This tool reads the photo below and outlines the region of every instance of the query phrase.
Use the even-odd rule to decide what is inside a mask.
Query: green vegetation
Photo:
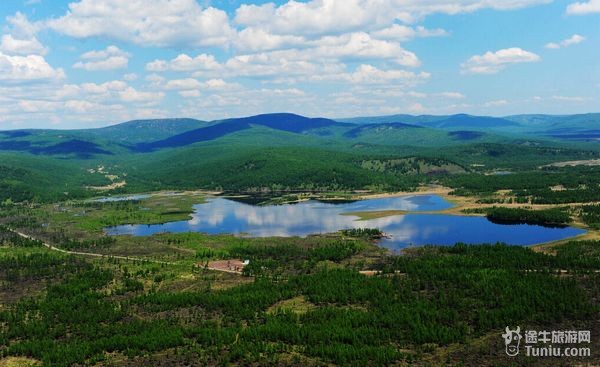
[[[567,208],[555,208],[535,210],[520,208],[492,207],[478,210],[466,210],[466,212],[482,212],[486,214],[487,218],[491,221],[501,223],[520,223],[544,225],[566,225],[572,221],[572,220]]]
[[[86,230],[98,231],[105,227],[123,224],[152,224],[189,219],[193,211],[192,205],[204,203],[204,197],[200,195],[166,195],[157,194],[145,199],[107,202],[89,201],[78,202],[51,209],[60,213],[53,213],[54,217],[65,216],[67,220],[77,216],[79,227]]]
[[[491,220],[551,225],[571,223],[589,226],[589,238],[596,238],[600,223],[600,166],[551,165],[563,161],[599,159],[598,144],[576,143],[546,136],[539,126],[539,135],[522,135],[525,124],[494,131],[476,131],[479,117],[406,117],[406,122],[424,125],[416,128],[397,121],[366,126],[341,124],[321,119],[313,129],[304,118],[294,117],[295,125],[257,119],[230,127],[221,122],[179,121],[138,121],[107,129],[61,132],[49,130],[0,135],[0,340],[0,365],[15,357],[44,366],[265,365],[269,366],[530,365],[524,356],[506,359],[500,333],[507,325],[550,330],[600,330],[600,241],[572,241],[552,246],[547,253],[499,244],[489,245],[411,248],[396,257],[374,244],[384,234],[377,228],[362,228],[300,238],[253,238],[195,233],[108,237],[100,233],[103,227],[125,223],[148,224],[187,219],[203,194],[165,195],[164,190],[216,190],[270,205],[312,199],[349,199],[365,192],[409,191],[425,185],[449,187],[470,206],[517,202],[522,208],[476,208],[469,211],[488,215]],[[84,201],[95,196],[164,191],[145,199],[111,202]],[[349,213],[367,220],[405,211]],[[212,265],[249,260],[241,272]],[[70,255],[44,247],[42,240],[64,250],[87,252],[86,256]],[[568,360],[568,364],[599,364],[598,355],[588,360]],[[551,209],[531,210],[534,204],[554,204]],[[11,228],[30,234],[35,240],[16,235]],[[202,134],[185,134],[200,127]],[[547,365],[566,363],[552,359]]]
[[[409,157],[411,158],[380,160],[366,160],[361,163],[361,167],[367,169],[374,171],[381,172],[391,171],[398,174],[420,174],[429,175],[438,174],[464,173],[465,169],[458,165],[442,159]]]
[[[387,191],[411,190],[420,185],[432,183],[442,183],[464,194],[492,193],[500,189],[515,190],[515,196],[539,202],[565,203],[575,200],[585,202],[598,194],[598,167],[546,167],[546,165],[562,161],[598,159],[600,153],[594,145],[567,143],[542,136],[534,139],[530,136],[484,134],[473,131],[447,131],[442,128],[410,127],[399,124],[373,126],[338,124],[311,127],[308,120],[305,130],[298,131],[272,121],[234,131],[224,130],[210,136],[199,136],[197,143],[168,145],[156,150],[136,150],[137,143],[152,145],[152,139],[170,141],[170,137],[186,137],[185,132],[197,128],[215,127],[219,124],[188,120],[175,121],[139,121],[104,129],[72,131],[37,131],[15,136],[0,134],[0,202],[52,202],[111,194],[172,190],[204,189],[259,193],[269,192],[282,193],[360,190]],[[484,176],[499,170],[509,170],[515,174],[504,176]],[[562,184],[568,190],[552,191],[549,187]]]
[[[199,359],[207,364],[262,364],[321,365],[325,363],[360,366],[366,365],[381,366],[396,362],[414,363],[437,349],[451,344],[462,346],[490,333],[499,333],[507,324],[536,325],[542,321],[547,328],[565,321],[580,322],[600,317],[599,309],[588,289],[599,289],[599,242],[571,242],[557,249],[555,256],[537,253],[525,248],[497,245],[417,248],[407,256],[382,258],[379,269],[397,275],[366,277],[350,269],[316,268],[304,274],[275,277],[267,273],[249,283],[221,290],[205,289],[172,292],[157,290],[155,285],[166,283],[169,278],[131,270],[121,264],[108,262],[94,263],[54,253],[14,255],[1,251],[0,279],[14,285],[60,275],[38,298],[24,297],[0,311],[0,356],[22,356],[36,359],[48,366],[67,366],[78,364],[110,363],[112,356],[151,358],[146,363],[176,364]],[[277,248],[270,251],[264,248],[249,250],[255,260],[300,261],[307,256],[330,258],[326,253]],[[299,312],[283,307],[271,308],[300,297],[310,306]],[[572,272],[570,277],[555,276],[558,269]],[[144,286],[149,280],[154,286]]]
[[[600,196],[600,167],[578,166],[576,167],[546,168],[542,170],[526,171],[508,175],[488,175],[474,174],[449,176],[443,179],[444,184],[454,188],[454,194],[467,196],[476,195],[492,195],[500,190],[510,190],[513,196],[511,200],[518,203],[547,204],[583,203],[595,202]]]
[[[596,229],[600,229],[600,204],[594,205],[586,205],[582,206],[581,217],[584,223],[592,228]]]
[[[341,231],[342,234],[346,236],[373,239],[381,238],[384,234],[380,229],[376,228],[354,228],[350,229],[346,229]]]

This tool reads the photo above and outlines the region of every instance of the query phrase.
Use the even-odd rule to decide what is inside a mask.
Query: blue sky
[[[137,118],[190,117],[207,120],[262,113],[288,111],[310,116],[343,117],[402,113],[419,114],[471,113],[502,116],[523,113],[545,113],[556,114],[600,112],[600,0],[427,0],[322,0],[300,1],[170,0],[3,0],[1,9],[0,70],[0,129],[35,127],[66,128],[99,127]]]

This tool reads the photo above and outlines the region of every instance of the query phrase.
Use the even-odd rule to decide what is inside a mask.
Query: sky
[[[464,113],[499,116],[526,113],[566,114],[600,112],[600,0],[311,0],[305,1],[219,0],[2,0],[0,10],[0,130],[23,128],[95,128],[134,119],[184,117],[210,120],[274,112],[292,112],[308,116],[343,117],[399,114],[443,114]]]

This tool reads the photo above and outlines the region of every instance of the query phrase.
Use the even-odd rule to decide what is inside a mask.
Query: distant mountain
[[[81,130],[75,130],[70,133],[83,134],[84,136],[130,143],[139,143],[153,140],[162,139],[207,125],[207,122],[199,120],[187,118],[172,118],[168,119],[156,119],[134,120],[102,128]]]
[[[264,114],[242,118],[238,118],[223,120],[224,123],[231,123],[236,124],[243,123],[266,126],[273,129],[291,132],[299,133],[307,130],[335,125],[336,121],[324,118],[311,118],[289,113],[274,113],[272,114]]]
[[[196,129],[164,139],[146,143],[140,143],[131,147],[132,150],[140,152],[148,152],[164,148],[170,148],[186,146],[194,143],[213,140],[237,131],[248,129],[251,127],[247,122],[232,121],[230,122],[223,122],[213,125]]]
[[[597,137],[597,132],[600,128],[600,113],[589,113],[585,114],[563,115],[528,114],[499,117],[479,116],[464,114],[434,116],[430,115],[397,115],[362,117],[335,119],[337,121],[358,124],[376,124],[397,122],[448,130],[462,129],[475,130],[488,129],[505,132],[540,135],[562,139],[562,136],[579,135]]]
[[[424,123],[423,124],[430,127],[445,129],[462,128],[473,128],[477,129],[482,128],[502,128],[520,126],[516,122],[501,118],[482,116],[475,116],[464,114],[456,114],[458,115],[453,115],[441,120]]]
[[[502,118],[482,116],[476,116],[465,114],[457,114],[448,116],[418,115],[420,116],[408,115],[396,115],[372,117],[361,117],[345,119],[336,119],[336,121],[360,124],[402,123],[406,124],[423,126],[441,129],[470,128],[478,129],[493,128],[502,128],[520,126],[517,122]]]
[[[443,116],[421,115],[399,115],[372,117],[361,117],[337,121],[325,118],[311,118],[289,113],[275,113],[206,122],[194,119],[183,118],[136,120],[102,128],[74,130],[39,130],[35,129],[0,131],[0,151],[13,152],[25,152],[37,155],[86,158],[111,155],[116,156],[129,153],[158,151],[162,149],[184,147],[198,143],[211,142],[227,137],[232,146],[239,144],[262,146],[315,146],[398,147],[439,147],[478,142],[498,143],[524,139],[557,140],[594,143],[600,141],[600,114],[588,114],[563,116],[541,115],[517,115],[504,118],[463,114]]]
[[[238,118],[222,120],[212,125],[192,130],[164,139],[146,143],[141,143],[131,147],[135,151],[146,152],[164,148],[171,148],[185,146],[199,142],[210,141],[227,135],[235,132],[250,129],[253,125],[264,126],[276,130],[297,133],[301,133],[308,130],[326,127],[336,125],[336,121],[323,118],[309,118],[298,115],[286,113],[279,113],[275,114],[265,114],[242,118]]]
[[[29,141],[18,140],[0,141],[0,151],[2,150],[26,152],[38,155],[72,155],[78,158],[86,159],[98,154],[111,155],[111,152],[101,148],[99,145],[92,142],[84,141],[76,139],[70,139],[72,140],[65,141],[55,144],[46,145],[40,144],[33,144]]]
[[[355,124],[370,124],[393,123],[401,123],[415,125],[421,125],[431,123],[442,120],[446,119],[450,116],[441,115],[443,116],[424,115],[414,116],[416,115],[398,114],[394,115],[378,116],[363,117],[343,118],[334,119],[339,122],[343,122]]]
[[[516,122],[530,129],[543,130],[569,129],[588,130],[600,129],[600,113],[589,113],[587,114],[565,115],[546,115],[540,114],[520,115],[508,116],[504,118]]]
[[[0,131],[0,134],[6,136],[4,137],[12,138],[16,138],[23,137],[31,135],[31,132],[30,132],[26,130],[12,130],[8,131]]]
[[[408,124],[396,122],[390,123],[379,123],[367,124],[356,127],[349,130],[343,134],[346,137],[355,138],[366,132],[389,132],[395,130],[401,129],[405,129],[422,128],[422,126]]]

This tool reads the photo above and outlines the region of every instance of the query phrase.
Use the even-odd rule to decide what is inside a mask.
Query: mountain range
[[[568,116],[528,115],[497,117],[465,115],[431,116],[396,115],[345,119],[311,118],[289,113],[279,113],[211,121],[184,118],[136,120],[101,128],[73,130],[31,129],[0,131],[0,198],[47,199],[83,197],[105,193],[134,192],[145,190],[194,188],[255,189],[270,187],[318,188],[386,186],[411,181],[404,173],[487,171],[505,168],[529,169],[561,159],[595,158],[600,150],[600,114],[572,115]]]
[[[118,153],[125,151],[134,152],[148,152],[192,145],[198,143],[213,141],[243,132],[264,135],[264,129],[271,129],[275,139],[281,133],[301,135],[298,139],[309,136],[340,142],[355,143],[428,146],[453,145],[462,140],[486,142],[520,138],[564,141],[593,142],[600,140],[600,114],[558,116],[550,115],[520,115],[501,117],[477,116],[462,114],[443,116],[421,115],[397,115],[340,119],[312,118],[286,113],[278,113],[214,121],[210,122],[185,118],[136,120],[97,129],[67,130],[39,130],[35,129],[0,131],[0,151],[26,152],[42,155],[59,155],[72,154],[84,159],[94,155]]]

